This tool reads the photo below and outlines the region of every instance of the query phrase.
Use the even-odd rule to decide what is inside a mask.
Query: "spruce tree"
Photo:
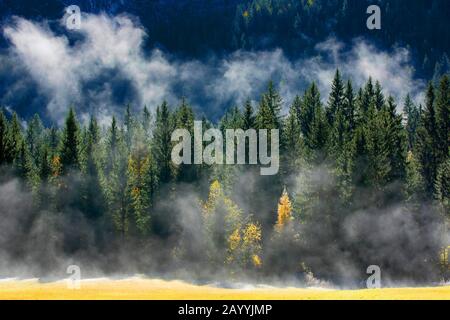
[[[328,123],[331,127],[334,124],[336,113],[342,111],[343,106],[345,97],[344,94],[344,85],[340,75],[339,69],[337,69],[332,83],[331,92],[329,96],[328,103],[326,109],[326,115]]]
[[[131,111],[131,106],[128,104],[126,108],[124,119],[125,139],[126,145],[129,150],[131,148],[134,134],[135,124],[135,120],[133,115]]]
[[[31,157],[34,162],[38,162],[40,158],[40,152],[39,147],[42,145],[44,136],[44,127],[41,119],[38,114],[35,114],[32,119],[28,125],[26,132],[26,139],[30,154]]]
[[[14,161],[14,165],[16,174],[20,178],[23,183],[31,183],[31,176],[33,168],[32,167],[31,156],[25,141],[22,141],[19,148],[19,151]]]
[[[281,97],[275,88],[273,81],[269,81],[268,88],[266,94],[265,92],[266,102],[271,112],[273,119],[275,127],[276,128],[281,128],[281,124],[282,122],[280,112],[281,114],[282,103],[282,99]]]
[[[0,165],[10,164],[13,162],[15,155],[14,145],[13,140],[10,133],[9,124],[7,119],[3,112],[3,109],[0,109]]]
[[[143,140],[136,142],[133,146],[130,156],[129,156],[127,177],[127,191],[129,199],[130,209],[130,213],[132,218],[131,231],[134,235],[143,236],[148,235],[150,231],[150,210],[157,182],[155,163],[148,149],[148,147]],[[137,136],[143,136],[143,132],[138,129]]]
[[[14,111],[12,118],[10,122],[9,128],[11,141],[14,154],[14,157],[16,157],[20,151],[21,145],[23,140],[22,127],[19,121],[18,116]]]
[[[188,104],[185,98],[182,98],[181,104],[176,112],[175,117],[175,127],[178,129],[186,129],[190,134],[192,139],[194,130],[194,113],[192,109]],[[187,182],[194,182],[197,178],[198,171],[198,167],[194,165],[184,164],[180,164],[176,169],[176,175],[178,181]],[[195,154],[194,153],[194,144],[191,140],[191,155]],[[171,172],[175,175],[174,171]]]
[[[99,131],[96,119],[91,117],[88,130],[86,144],[84,152],[84,161],[85,163],[83,172],[82,193],[82,206],[84,214],[88,219],[97,220],[101,218],[105,209],[104,207],[105,201],[102,187],[100,181],[100,175],[97,161],[96,150],[98,150],[99,135]]]
[[[420,110],[413,102],[409,94],[405,98],[403,111],[405,115],[406,119],[406,129],[408,137],[408,150],[412,150],[416,144],[417,132],[420,120]]]
[[[282,160],[281,164],[283,168],[282,167],[282,172],[287,176],[296,172],[300,164],[300,159],[302,155],[302,151],[304,150],[303,141],[300,123],[299,121],[300,117],[299,112],[300,110],[299,105],[301,105],[300,97],[297,96],[289,110],[289,114],[285,120],[285,121],[282,139]]]
[[[143,112],[142,115],[142,125],[145,135],[147,139],[150,139],[151,135],[152,117],[152,116],[147,107],[148,106],[144,106]]]
[[[356,107],[355,105],[356,103],[353,90],[352,82],[348,79],[345,89],[343,105],[343,115],[345,120],[348,124],[348,128],[350,137],[349,138],[351,139],[356,126]]]
[[[70,108],[69,113],[65,121],[65,125],[60,146],[60,161],[62,168],[62,174],[66,173],[73,169],[79,169],[79,128],[73,108]]]
[[[128,169],[128,163],[127,148],[124,137],[125,133],[118,128],[115,117],[113,117],[106,142],[107,154],[108,159],[105,174],[106,178],[105,181],[106,185],[104,188],[107,199],[108,209],[116,230],[120,235],[122,240],[125,240],[129,233],[130,219],[130,210],[128,200],[129,198],[127,193],[128,177],[127,173]]]
[[[245,103],[243,121],[244,125],[243,130],[247,130],[251,128],[255,128],[255,120],[254,111],[250,100],[248,99]]]
[[[385,103],[385,101],[381,86],[382,85],[378,82],[380,81],[376,81],[374,94],[373,95],[373,101],[375,105],[377,111],[380,111],[383,107]]]
[[[417,157],[420,163],[421,172],[424,179],[425,191],[430,197],[434,194],[435,188],[434,184],[437,175],[439,142],[438,132],[435,108],[435,94],[433,85],[430,83],[427,89],[425,107],[418,131],[417,144]]]
[[[172,180],[172,165],[171,158],[172,144],[171,139],[173,124],[173,119],[166,101],[164,101],[161,106],[157,108],[156,117],[156,123],[153,142],[153,153],[155,161],[158,165],[159,175],[158,181],[164,184]]]
[[[406,132],[402,123],[402,117],[396,113],[396,105],[392,96],[389,97],[385,106],[384,105],[383,112],[379,115],[383,117],[384,129],[386,135],[385,140],[386,146],[388,150],[391,171],[388,178],[390,182],[404,182],[406,177],[406,170],[405,163],[406,165],[407,141]]]

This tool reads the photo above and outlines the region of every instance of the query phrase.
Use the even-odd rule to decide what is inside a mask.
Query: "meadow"
[[[234,289],[220,288],[208,285],[199,286],[180,281],[167,281],[159,279],[152,279],[133,277],[134,278],[119,279],[115,280],[104,278],[81,281],[80,289],[69,289],[65,280],[44,283],[36,279],[21,280],[13,279],[0,281],[0,299],[9,300],[82,300],[86,299],[101,300],[105,299],[122,300],[130,299],[151,300],[161,300],[165,299],[182,300],[272,300],[450,300],[450,286],[414,288],[390,288],[359,290],[343,290],[316,288],[297,288],[289,287],[283,288],[264,286],[248,286],[241,289]]]

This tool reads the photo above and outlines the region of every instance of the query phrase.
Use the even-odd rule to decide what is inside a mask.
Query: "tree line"
[[[376,264],[392,279],[428,281],[448,276],[448,263],[440,258],[448,234],[450,163],[449,151],[450,137],[450,85],[448,76],[442,77],[438,85],[430,83],[426,91],[424,105],[416,105],[407,94],[400,108],[393,97],[384,95],[380,82],[370,79],[360,88],[355,88],[350,80],[345,81],[337,69],[327,101],[323,103],[317,85],[313,82],[303,94],[295,97],[286,116],[282,112],[283,100],[272,81],[255,106],[249,99],[242,107],[231,107],[217,124],[202,118],[204,128],[235,129],[280,129],[280,173],[275,176],[259,176],[259,165],[174,165],[171,161],[173,129],[184,128],[193,133],[195,113],[184,97],[176,108],[164,102],[152,113],[146,107],[136,114],[129,105],[119,121],[114,115],[108,125],[101,126],[93,115],[85,124],[80,123],[73,108],[69,110],[62,128],[45,126],[36,114],[25,126],[16,113],[0,112],[0,180],[3,184],[14,178],[18,185],[16,192],[28,194],[31,202],[25,213],[18,210],[14,214],[24,216],[14,236],[0,243],[3,254],[16,263],[25,261],[30,249],[49,246],[48,239],[35,241],[36,220],[45,219],[44,231],[52,235],[53,250],[66,257],[86,257],[107,271],[130,270],[127,265],[133,265],[133,271],[190,272],[201,278],[219,274],[228,277],[259,277],[293,278],[306,282],[318,279],[340,283],[358,283],[364,278],[367,265]],[[12,250],[6,242],[17,242]],[[343,266],[352,271],[344,273]]]

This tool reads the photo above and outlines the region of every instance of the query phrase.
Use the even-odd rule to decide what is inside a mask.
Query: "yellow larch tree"
[[[284,190],[278,204],[278,215],[277,220],[276,229],[281,230],[291,221],[292,217],[292,206],[287,192],[285,188]]]

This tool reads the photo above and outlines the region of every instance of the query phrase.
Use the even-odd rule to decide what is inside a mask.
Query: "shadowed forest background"
[[[84,125],[78,122],[74,109],[70,109],[63,127],[45,127],[37,114],[24,129],[17,114],[0,113],[1,208],[2,214],[0,245],[2,274],[62,274],[68,261],[78,264],[88,273],[135,273],[160,274],[204,280],[221,280],[264,279],[314,284],[324,281],[338,284],[359,285],[364,281],[366,268],[373,263],[381,267],[385,281],[436,282],[448,276],[448,266],[443,255],[448,239],[450,162],[449,153],[449,133],[450,85],[448,76],[444,76],[436,86],[429,84],[424,105],[415,105],[407,94],[401,111],[393,97],[384,95],[380,83],[369,79],[363,88],[355,88],[336,71],[327,102],[323,104],[315,84],[296,97],[286,116],[280,114],[282,99],[271,81],[256,107],[249,101],[243,106],[230,108],[216,125],[203,118],[205,128],[215,126],[221,129],[281,129],[280,173],[275,176],[260,176],[258,165],[189,165],[173,166],[171,134],[175,128],[186,128],[192,133],[195,114],[184,97],[177,106],[159,105],[154,115],[145,108],[138,114],[133,114],[128,106],[124,115],[117,115],[108,126],[99,126],[94,116]]]

